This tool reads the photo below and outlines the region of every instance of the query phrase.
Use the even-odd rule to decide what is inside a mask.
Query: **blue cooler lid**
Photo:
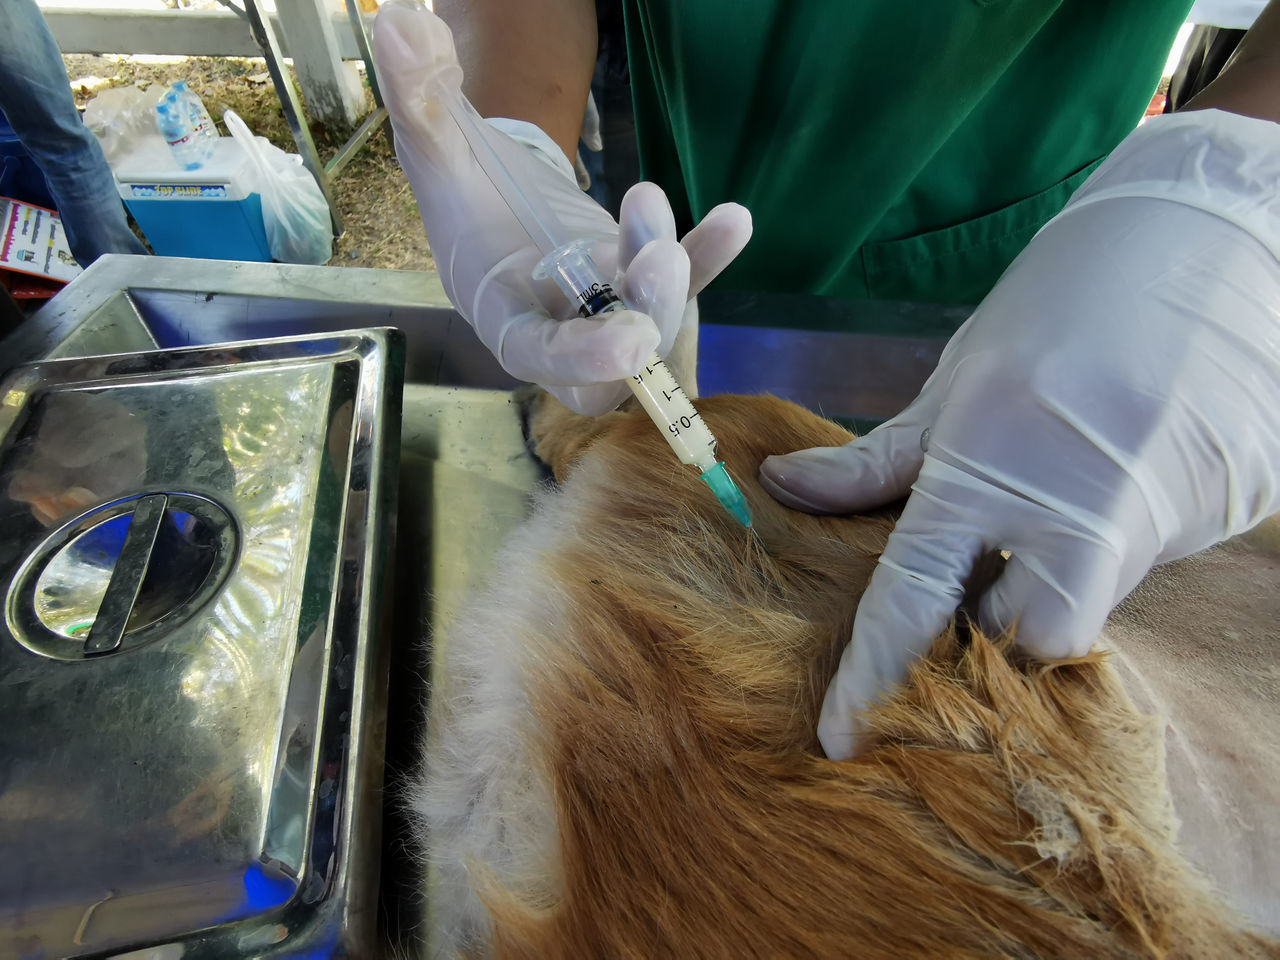
[[[163,141],[145,143],[113,165],[121,196],[126,200],[147,199],[220,199],[239,202],[258,190],[256,170],[251,159],[238,142],[228,136],[217,140],[212,158],[198,169],[188,170],[180,167]]]

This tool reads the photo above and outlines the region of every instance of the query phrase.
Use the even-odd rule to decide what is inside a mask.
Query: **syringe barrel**
[[[654,423],[659,427],[667,441],[682,463],[697,467],[701,474],[715,465],[716,441],[703,419],[683,389],[677,382],[664,361],[655,353],[649,359],[644,367],[628,381],[629,386]]]
[[[694,466],[702,473],[715,465],[716,440],[700,415],[663,360],[654,352],[646,362],[645,366],[628,380],[628,385],[683,464]],[[552,278],[576,305],[583,316],[595,316],[625,307],[589,255],[593,240],[585,238],[560,246],[540,262],[534,272],[535,279]]]
[[[580,315],[584,317],[596,315],[611,309],[621,308],[621,301],[590,256],[590,251],[595,242],[590,238],[582,238],[563,245],[544,257],[535,268],[533,275],[536,279],[552,278],[578,310]]]

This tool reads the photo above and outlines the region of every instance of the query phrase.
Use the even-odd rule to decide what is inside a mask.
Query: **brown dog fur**
[[[855,607],[892,525],[892,517],[813,517],[780,507],[754,481],[765,455],[851,439],[843,429],[776,398],[715,397],[699,403],[733,475],[746,492],[766,552],[724,514],[693,471],[679,465],[644,415],[629,411],[582,419],[544,395],[530,419],[532,439],[573,503],[574,533],[540,558],[571,624],[526,662],[520,682],[535,726],[520,741],[547,779],[558,830],[554,895],[533,902],[477,862],[466,866],[493,924],[487,949],[501,957],[1163,957],[1280,956],[1280,944],[1248,933],[1178,854],[1158,731],[1133,708],[1102,655],[1052,665],[1019,660],[1006,642],[944,635],[894,699],[874,715],[875,746],[851,762],[824,759],[813,732],[825,686],[849,637]],[[432,708],[436,762],[465,763],[466,743],[449,743],[451,723],[470,706],[445,684]]]

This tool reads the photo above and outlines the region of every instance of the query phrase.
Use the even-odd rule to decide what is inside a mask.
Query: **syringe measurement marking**
[[[685,402],[689,404],[692,411],[692,417],[685,415],[680,416],[677,420],[668,420],[667,429],[675,436],[680,436],[680,426],[687,430],[692,428],[694,420],[702,421],[701,415],[686,398]],[[673,402],[677,395],[684,395],[683,387],[675,382],[673,392],[669,393],[664,389],[659,389],[667,402]],[[655,368],[647,365],[644,372],[652,376],[656,374]],[[632,377],[638,383],[645,383],[644,375],[637,374]],[[714,438],[706,444],[712,448],[715,444]]]

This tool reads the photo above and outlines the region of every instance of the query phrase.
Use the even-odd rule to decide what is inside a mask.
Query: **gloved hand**
[[[1003,549],[1012,555],[978,605],[979,624],[989,634],[1015,628],[1019,648],[1042,659],[1078,656],[1088,651],[1111,610],[1155,564],[1189,555],[1257,523],[1280,508],[1280,240],[1275,185],[1280,166],[1280,125],[1222,114],[1170,117],[1115,154],[1026,249],[947,347],[919,397],[897,417],[846,447],[808,450],[765,460],[760,479],[781,502],[813,512],[855,513],[911,494],[857,610],[852,640],[825,697],[818,732],[828,757],[842,759],[859,749],[865,729],[858,712],[898,683],[953,616],[977,560]]]
[[[637,184],[623,199],[619,223],[578,188],[571,165],[551,139],[535,125],[511,120],[489,121],[480,125],[494,149],[527,189],[539,191],[574,237],[598,237],[591,256],[606,275],[618,277],[614,287],[630,309],[611,312],[604,318],[582,318],[551,281],[535,282],[530,275],[542,256],[476,162],[462,134],[442,104],[444,96],[460,95],[462,75],[448,27],[416,0],[388,0],[377,15],[373,40],[381,88],[394,129],[398,157],[417,199],[442,282],[453,303],[510,375],[540,384],[579,413],[596,414],[612,408],[629,393],[624,380],[636,372],[655,349],[663,356],[671,349],[691,299],[737,255],[750,237],[750,217],[742,206],[727,203],[716,208],[678,244],[666,194],[653,184]]]

